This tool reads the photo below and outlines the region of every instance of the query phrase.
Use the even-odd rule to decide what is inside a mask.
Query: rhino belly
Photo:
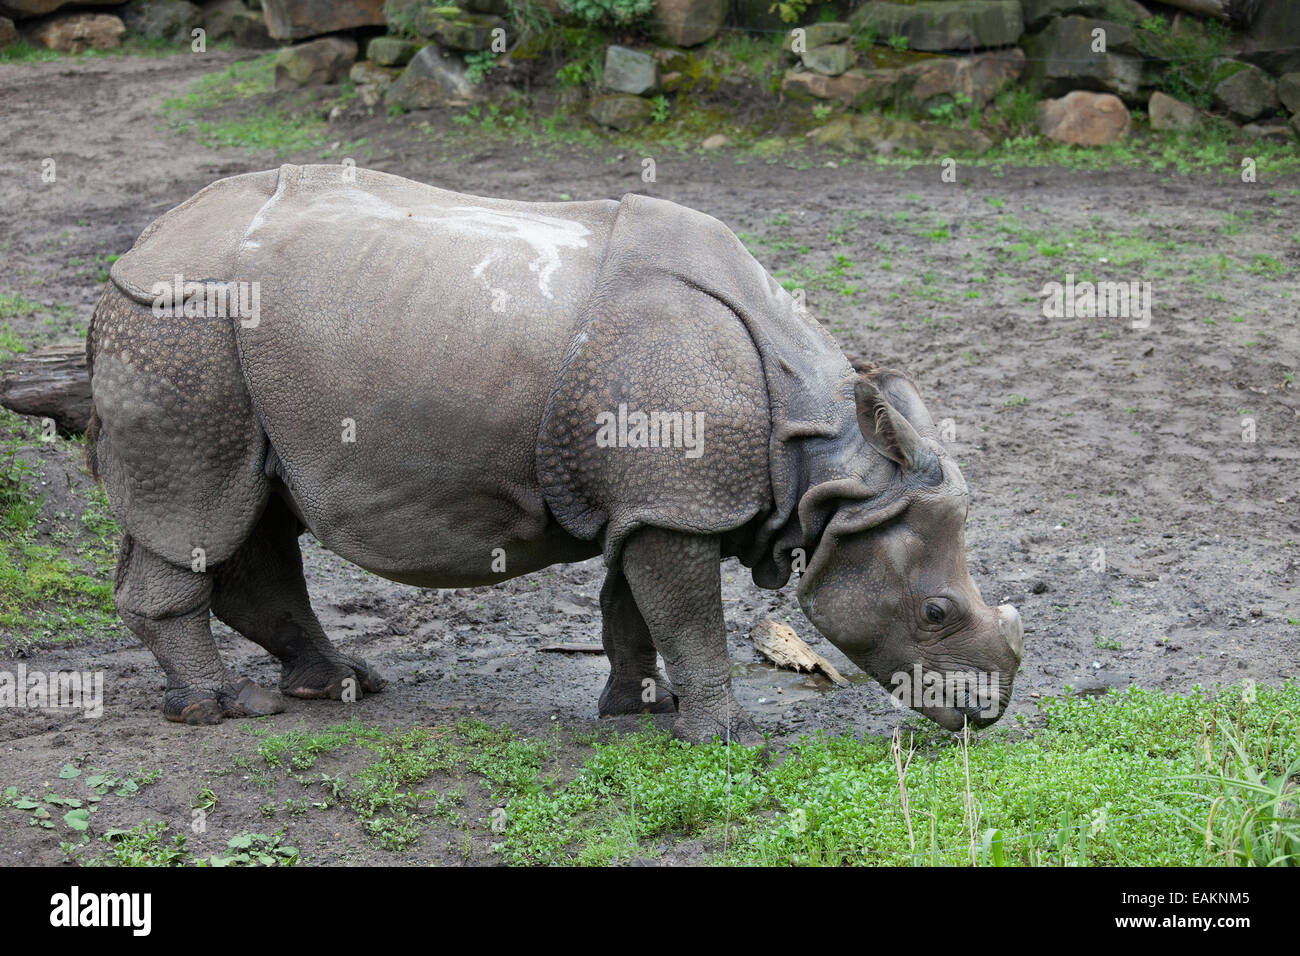
[[[530,205],[477,200],[383,177],[358,188],[281,190],[249,229],[239,261],[238,280],[257,284],[259,308],[237,331],[241,361],[256,412],[280,461],[277,471],[305,522],[326,547],[363,567],[400,581],[427,586],[477,585],[595,552],[557,526],[537,485],[534,450],[541,417],[599,268],[612,203]]]

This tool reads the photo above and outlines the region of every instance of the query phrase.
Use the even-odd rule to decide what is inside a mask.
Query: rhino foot
[[[170,688],[165,692],[163,713],[168,720],[194,725],[207,725],[219,723],[226,718],[253,717],[279,713],[285,709],[283,700],[279,694],[258,685],[245,677],[215,689],[202,688],[191,686]]]
[[[334,659],[316,657],[295,663],[292,667],[286,664],[280,683],[281,691],[290,696],[307,699],[342,699],[349,688],[349,681],[356,699],[360,699],[363,693],[379,693],[386,684],[386,680],[364,660],[341,655]]]
[[[715,738],[731,743],[754,748],[766,748],[766,740],[752,719],[733,700],[729,709],[729,714],[686,710],[679,715],[672,732],[675,737],[694,744],[711,743]]]
[[[675,713],[678,709],[678,698],[667,686],[667,681],[661,676],[653,679],[653,700],[646,700],[646,689],[640,680],[615,681],[612,674],[600,696],[598,714],[602,717],[649,713]]]

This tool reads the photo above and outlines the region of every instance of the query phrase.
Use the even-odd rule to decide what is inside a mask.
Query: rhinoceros
[[[152,223],[114,266],[86,337],[94,403],[86,454],[125,531],[113,591],[118,612],[166,672],[163,716],[193,725],[283,710],[283,697],[351,699],[385,685],[373,667],[333,647],[311,607],[297,539],[305,530],[343,559],[397,582],[439,589],[487,585],[553,565],[601,556],[606,570],[600,601],[610,674],[599,700],[599,715],[676,711],[674,733],[687,740],[764,741],[733,695],[720,588],[720,559],[737,556],[761,588],[781,588],[798,572],[797,597],[811,623],[861,669],[890,685],[913,675],[944,692],[899,698],[947,729],[991,723],[1006,708],[1024,644],[1016,609],[986,606],[967,569],[963,531],[969,492],[912,382],[903,372],[849,361],[821,325],[754,260],[730,230],[710,216],[642,194],[591,202],[517,202],[458,194],[356,166],[288,166],[218,180]],[[226,668],[210,634],[211,613],[282,661],[278,693]],[[964,676],[993,677],[994,693],[973,696]]]

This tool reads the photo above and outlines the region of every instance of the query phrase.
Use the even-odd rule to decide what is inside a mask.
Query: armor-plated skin
[[[523,203],[464,196],[355,167],[291,166],[219,181],[156,221],[115,265],[87,337],[94,407],[87,452],[126,531],[114,595],[124,620],[154,652],[168,676],[164,715],[192,723],[279,710],[279,696],[227,671],[211,642],[209,611],[283,660],[282,692],[316,698],[380,689],[383,680],[364,662],[340,655],[327,640],[309,605],[296,539],[304,528],[345,559],[397,581],[428,587],[482,586],[557,563],[602,555],[609,570],[600,600],[612,673],[600,700],[601,714],[679,710],[676,732],[689,739],[762,740],[731,694],[717,562],[735,554],[763,587],[779,587],[806,564],[798,595],[811,620],[858,664],[887,684],[903,671],[999,674],[996,699],[979,708],[968,698],[916,707],[949,728],[994,720],[1008,701],[1023,636],[1015,609],[985,607],[966,570],[962,534],[967,492],[909,379],[886,369],[854,370],[830,338],[715,219],[644,196],[585,203]],[[207,305],[171,313],[157,307],[160,293],[192,281]],[[215,287],[254,310],[213,308]],[[638,414],[655,424],[647,441]]]

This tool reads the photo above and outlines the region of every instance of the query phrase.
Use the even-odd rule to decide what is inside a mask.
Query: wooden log
[[[89,419],[91,400],[90,384],[86,364],[84,342],[49,345],[28,353],[20,353],[0,367],[0,405],[22,415],[52,419],[59,433],[68,436],[83,434]]]
[[[770,620],[761,620],[751,629],[750,638],[758,652],[773,662],[776,666],[804,673],[820,672],[838,686],[847,686],[849,682],[824,658],[811,649],[788,625]]]

